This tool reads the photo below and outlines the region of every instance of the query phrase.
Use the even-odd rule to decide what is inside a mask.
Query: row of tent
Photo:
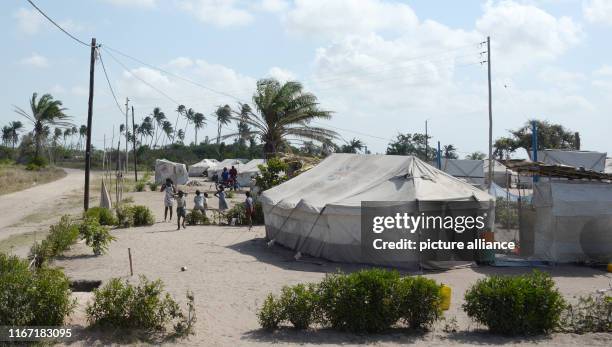
[[[237,169],[238,173],[237,180],[240,186],[250,186],[253,179],[260,171],[258,166],[266,163],[264,159],[254,159],[250,160],[242,159],[227,159],[220,162],[214,159],[205,159],[192,165],[187,169],[186,165],[181,163],[177,163],[164,159],[158,159],[155,165],[155,181],[159,184],[163,183],[168,177],[177,184],[181,185],[186,184],[190,177],[202,177],[205,173],[209,178],[216,174],[220,176],[224,168],[230,169],[233,165]]]

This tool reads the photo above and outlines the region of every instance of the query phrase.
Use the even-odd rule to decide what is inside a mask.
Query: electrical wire
[[[34,8],[50,22],[60,30],[68,36],[77,42],[85,46],[90,47],[91,47],[91,44],[89,44],[79,39],[63,28],[57,23],[52,19],[43,11],[32,1],[31,0],[27,0]]]
[[[97,48],[98,54],[98,55],[106,80],[111,93],[117,107],[119,111],[122,115],[123,117],[123,111],[120,106],[115,93],[113,89],[106,69],[102,58],[101,52]]]

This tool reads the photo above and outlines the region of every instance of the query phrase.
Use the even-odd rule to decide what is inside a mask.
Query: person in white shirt
[[[194,206],[193,210],[197,210],[201,211],[205,216],[206,214],[206,210],[208,207],[208,194],[204,192],[203,196],[200,191],[196,189],[194,200]]]
[[[176,196],[177,206],[177,223],[178,227],[177,230],[180,230],[181,226],[182,225],[183,229],[186,229],[185,223],[186,215],[186,208],[187,204],[186,199],[186,195],[183,191],[179,191],[177,197]],[[181,222],[181,216],[182,218],[182,223]]]

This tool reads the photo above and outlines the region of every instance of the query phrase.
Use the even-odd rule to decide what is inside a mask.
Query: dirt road
[[[72,169],[65,169],[67,176],[56,181],[40,185],[24,190],[0,196],[0,237],[0,241],[25,230],[22,228],[12,228],[11,226],[23,221],[26,217],[47,211],[52,211],[70,196],[74,196],[83,191],[84,179],[84,175],[82,170]]]

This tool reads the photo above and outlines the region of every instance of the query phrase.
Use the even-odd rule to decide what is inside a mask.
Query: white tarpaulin
[[[606,153],[595,152],[591,151],[579,151],[559,150],[547,149],[542,151],[538,151],[538,161],[548,164],[565,165],[577,168],[582,167],[586,170],[590,170],[600,172],[604,172],[606,157]]]
[[[452,159],[441,159],[441,166],[440,170],[448,174],[471,184],[480,186],[484,186],[485,181],[484,178],[485,177],[484,164],[483,160]],[[432,166],[437,167],[435,162]]]
[[[612,174],[612,158],[606,158],[606,162],[604,172]]]
[[[223,170],[223,168],[227,168],[229,172],[232,166],[233,166],[237,168],[242,164],[248,160],[245,159],[226,159],[222,161],[213,166],[208,168],[208,177],[212,177],[215,173],[216,174],[220,176]]]
[[[189,176],[192,177],[201,177],[210,167],[214,166],[219,163],[216,159],[203,159],[203,160],[190,166],[189,167]]]
[[[188,179],[188,173],[185,164],[177,163],[164,159],[157,159],[155,165],[155,183],[160,184],[165,183],[166,178],[170,178],[174,184],[181,185],[187,183]]]
[[[493,166],[493,182],[499,186],[504,188],[508,187],[508,184],[516,181],[516,174],[509,170],[507,170],[506,166],[496,160],[493,160],[494,165]],[[484,176],[487,177],[488,175],[488,170],[489,162],[486,158],[483,164]]]
[[[237,166],[238,173],[237,180],[239,185],[243,187],[251,186],[251,182],[254,177],[260,172],[259,165],[265,165],[265,159],[253,159],[247,163],[243,164]]]
[[[560,262],[601,261],[612,261],[612,184],[595,182],[569,181],[563,181],[542,181],[534,184],[533,205],[535,209],[535,217],[528,229],[533,235],[533,259]]]
[[[491,201],[495,199],[487,193],[441,171],[412,156],[337,154],[332,154],[315,167],[284,183],[264,192],[261,197],[265,218],[266,236],[285,246],[305,254],[341,262],[372,263],[393,265],[397,262],[381,262],[363,258],[361,251],[361,201],[409,202],[422,201]],[[406,252],[406,258],[401,262],[413,262],[422,260],[415,258],[415,252]]]

